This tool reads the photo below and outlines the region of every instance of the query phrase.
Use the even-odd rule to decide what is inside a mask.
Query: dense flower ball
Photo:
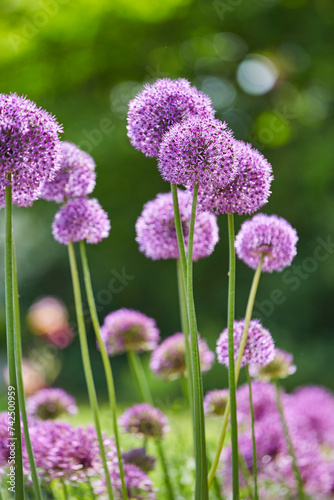
[[[244,222],[235,240],[235,247],[238,257],[246,263],[251,268],[256,269],[260,261],[261,256],[264,255],[262,270],[266,272],[281,271],[286,267],[290,265],[297,252],[296,245],[298,238],[297,233],[285,219],[273,215],[269,216],[265,214],[257,214],[251,219]]]
[[[136,240],[139,244],[140,250],[149,258],[154,260],[171,258],[175,259],[179,258],[179,253],[174,218],[174,214],[172,194],[170,192],[160,194],[153,200],[145,204],[143,211],[136,224]],[[193,260],[196,261],[200,258],[209,256],[213,251],[215,246],[218,241],[218,228],[216,217],[212,214],[204,212],[196,214],[193,245]],[[189,192],[178,190],[178,199],[180,215],[186,247],[187,248],[191,212],[192,198]]]
[[[161,144],[159,154],[158,167],[163,179],[174,184],[179,184],[186,187],[199,186],[215,183],[218,187],[223,188],[235,178],[237,171],[237,162],[235,156],[235,141],[232,133],[226,124],[214,119],[191,118],[172,127],[165,135]]]
[[[251,382],[252,390],[252,395],[253,407],[255,422],[274,415],[277,416],[276,390],[274,385],[269,383],[254,380]],[[238,388],[236,393],[238,410],[238,418],[241,422],[245,421],[250,422],[250,409],[249,388],[247,383]],[[285,393],[283,392],[281,397],[285,400]]]
[[[201,188],[199,192],[198,202],[201,209],[210,212],[214,212],[218,214],[237,213],[240,215],[245,214],[251,214],[260,209],[263,205],[267,203],[270,193],[270,184],[273,179],[271,166],[261,153],[251,147],[252,146],[241,141],[235,141],[235,154],[237,161],[237,172],[233,181],[223,188],[218,187],[215,183],[209,183]]]
[[[60,209],[56,214],[53,222],[52,229],[54,237],[58,242],[66,245],[70,242],[74,243],[80,241],[85,240],[89,243],[98,243],[104,238],[108,237],[110,229],[110,222],[107,214],[102,208],[97,199],[80,198],[76,198],[69,201],[64,205]]]
[[[135,465],[145,472],[149,472],[154,469],[155,462],[154,458],[146,454],[145,446],[141,448],[135,448],[123,453],[123,459],[126,464],[131,464]]]
[[[88,477],[102,474],[102,464],[96,431],[90,426],[86,428],[80,427],[74,427],[68,423],[50,420],[44,421],[39,421],[37,425],[32,425],[30,431],[30,435],[37,468],[41,470],[41,475],[44,480],[48,482],[56,478],[62,478],[73,482],[84,480]],[[105,439],[105,444],[107,459],[114,460],[116,455],[115,446],[111,439]],[[29,462],[26,450],[24,450],[24,463],[27,469],[29,469]]]
[[[144,500],[156,500],[156,496],[152,481],[151,480],[144,471],[134,464],[125,463],[123,468],[124,472],[124,478],[129,499]],[[123,500],[124,498],[122,491],[122,486],[117,465],[109,464],[109,471],[113,489],[114,500]],[[98,482],[98,486],[94,481],[94,493],[99,500],[109,500],[109,497],[106,486],[105,478],[104,478]]]
[[[120,424],[123,428],[125,432],[133,434],[145,436],[147,438],[153,438],[157,440],[161,440],[169,430],[168,419],[160,410],[146,403],[142,403],[133,406],[125,411],[119,420]]]
[[[282,379],[288,377],[296,372],[296,367],[293,363],[293,355],[287,352],[277,348],[275,350],[275,357],[268,365],[264,366],[251,365],[249,368],[250,375],[260,380],[267,381],[278,379]]]
[[[101,328],[101,337],[106,346],[109,355],[113,355],[132,350],[137,351],[149,351],[154,349],[158,345],[160,332],[157,328],[155,320],[138,311],[122,308],[107,315]]]
[[[157,347],[152,354],[150,365],[151,370],[157,375],[164,380],[174,380],[186,375],[185,339],[184,334],[182,333],[176,333],[163,341],[160,346]],[[199,347],[199,352],[201,369],[202,373],[208,371],[211,367],[215,358],[214,353],[210,351],[205,340],[198,337]]]
[[[85,152],[79,149],[75,144],[65,141],[61,143],[61,163],[60,168],[57,172],[55,178],[51,181],[44,184],[40,197],[46,200],[61,203],[68,198],[73,198],[85,196],[91,193],[95,187],[96,177],[95,169],[96,165],[92,157]]]
[[[270,332],[263,327],[258,320],[255,319],[250,321],[248,330],[247,339],[241,362],[241,366],[250,365],[254,364],[263,366],[269,363],[274,359],[275,351],[274,342],[270,333]],[[218,360],[223,365],[229,366],[228,349],[228,329],[226,328],[221,334],[218,340],[216,349]],[[233,336],[234,340],[235,362],[237,359],[241,340],[244,328],[244,320],[234,321],[234,329]]]
[[[208,96],[200,92],[185,79],[171,80],[166,78],[157,80],[153,85],[146,84],[143,91],[138,94],[129,104],[128,121],[127,129],[129,138],[132,146],[141,151],[147,156],[152,157],[158,156],[160,144],[163,136],[170,127],[188,117],[193,116],[198,116],[202,118],[215,116],[211,101]]]
[[[43,184],[53,178],[60,165],[61,154],[58,133],[62,132],[62,128],[57,122],[55,118],[44,110],[40,108],[33,102],[14,93],[9,95],[0,94],[0,201],[3,206],[5,186],[9,184],[8,176],[11,172],[11,183],[14,203],[20,206],[30,206],[38,197]]]
[[[47,388],[41,390],[34,395],[29,397],[27,400],[27,413],[31,416],[44,420],[51,419],[55,419],[64,414],[75,414],[77,410],[75,399],[60,388]]]
[[[210,391],[205,395],[203,403],[204,405],[204,410],[205,414],[217,416],[223,416],[227,405],[229,400],[229,389],[223,389],[221,390],[214,390]]]

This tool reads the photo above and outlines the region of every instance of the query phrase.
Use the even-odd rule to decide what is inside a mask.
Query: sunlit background
[[[145,84],[161,77],[185,77],[211,97],[219,119],[227,121],[237,138],[250,142],[262,151],[272,164],[275,178],[269,203],[262,211],[284,217],[298,230],[298,254],[288,272],[262,276],[255,309],[257,315],[272,333],[278,347],[293,352],[298,372],[287,381],[287,388],[314,382],[334,389],[332,364],[333,354],[334,245],[333,90],[334,75],[333,52],[334,6],[330,0],[196,0],[94,0],[40,0],[6,0],[0,6],[0,92],[24,94],[55,115],[64,126],[63,139],[76,143],[92,155],[97,163],[98,180],[94,194],[109,213],[112,229],[109,239],[98,245],[89,247],[89,258],[101,322],[107,313],[123,306],[140,310],[155,318],[164,338],[180,330],[174,261],[149,261],[138,251],[134,226],[145,202],[170,187],[160,179],[155,159],[148,159],[131,147],[126,134],[127,103]],[[66,247],[55,242],[51,233],[51,224],[57,208],[56,204],[38,200],[31,209],[15,209],[15,230],[18,258],[22,317],[26,317],[31,305],[45,295],[58,297],[68,308],[68,321],[75,331],[75,316]],[[218,335],[226,325],[227,271],[227,230],[225,217],[220,216],[220,243],[211,257],[195,264],[195,293],[200,331],[213,349]],[[84,399],[86,394],[77,336],[66,346],[52,343],[26,322],[24,326],[24,354],[35,370],[41,370],[52,384],[63,387]],[[238,261],[236,316],[243,317],[253,272]],[[131,400],[135,393],[122,356],[113,359],[119,399]],[[106,392],[99,354],[96,350],[92,329],[88,326],[91,351],[99,392],[103,398]],[[4,291],[1,286],[0,343],[1,350],[0,365],[1,378],[6,365]],[[217,366],[205,376],[205,388],[212,389],[226,383],[225,367]],[[152,378],[153,387],[161,399],[178,396],[178,383],[166,385]],[[117,273],[127,275],[119,293],[113,295],[108,289],[108,282]],[[281,290],[279,305],[273,303],[272,290]],[[2,254],[4,230],[2,210],[0,214]],[[244,219],[237,217],[237,230]],[[0,279],[5,282],[1,268]]]

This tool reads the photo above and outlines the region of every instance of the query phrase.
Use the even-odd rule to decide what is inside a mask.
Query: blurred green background
[[[134,226],[145,202],[170,187],[160,179],[154,159],[148,159],[131,147],[126,134],[126,114],[128,101],[147,83],[161,77],[185,77],[211,97],[219,118],[228,122],[238,139],[251,142],[260,149],[273,165],[275,179],[270,200],[262,211],[285,217],[297,230],[299,236],[298,253],[289,271],[262,276],[255,311],[274,337],[277,346],[293,352],[298,369],[286,384],[290,388],[300,384],[315,383],[334,388],[333,365],[334,232],[333,105],[334,64],[333,55],[334,3],[330,0],[196,0],[111,0],[42,0],[36,3],[25,0],[1,1],[0,8],[0,92],[24,94],[55,115],[64,126],[63,138],[78,144],[93,156],[97,164],[98,179],[94,194],[111,216],[112,230],[109,239],[98,245],[89,247],[88,252],[101,321],[111,310],[128,307],[140,310],[156,319],[163,338],[180,330],[176,289],[175,261],[149,261],[138,251]],[[68,305],[71,322],[75,322],[67,249],[53,241],[51,226],[57,205],[38,200],[31,209],[15,209],[15,229],[17,244],[22,316],[36,299],[44,295],[58,296]],[[220,243],[211,257],[195,264],[195,293],[200,331],[213,349],[218,335],[226,325],[227,271],[227,235],[226,218],[220,215]],[[70,346],[56,355],[64,367],[54,384],[86,397],[77,336]],[[124,402],[136,397],[123,357],[113,358],[118,396]],[[238,261],[236,315],[243,318],[253,272]],[[93,334],[89,328],[91,352],[100,394],[105,395],[103,373]],[[226,385],[226,369],[217,365],[205,378],[205,389]],[[24,351],[27,356],[43,351],[43,342],[24,327]],[[118,294],[105,293],[113,272],[123,273],[131,277]],[[152,378],[154,389],[163,401],[176,396],[179,390],[178,384],[165,385]],[[4,291],[1,286],[0,347],[2,372],[6,363],[5,346]],[[280,304],[273,304],[272,290],[281,290]],[[0,214],[2,252],[4,227],[2,210]],[[237,231],[244,218],[237,217]]]

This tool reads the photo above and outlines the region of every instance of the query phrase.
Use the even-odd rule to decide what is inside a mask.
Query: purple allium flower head
[[[150,364],[150,369],[157,375],[164,380],[174,380],[186,375],[185,341],[184,333],[176,333],[164,340],[152,353]],[[205,340],[198,337],[200,362],[202,372],[208,371],[211,367],[215,358],[214,353],[210,351]]]
[[[267,203],[270,193],[270,184],[273,179],[271,166],[261,153],[251,147],[252,146],[241,141],[235,141],[235,153],[237,160],[238,169],[234,180],[223,188],[217,186],[214,182],[204,185],[199,191],[198,201],[200,209],[219,214],[233,213],[244,214],[251,214],[258,210]]]
[[[125,432],[138,435],[144,436],[147,438],[153,438],[157,440],[161,440],[169,430],[168,419],[160,410],[146,403],[141,403],[128,408],[122,415],[119,420],[120,425],[122,426]]]
[[[223,389],[221,390],[214,390],[210,391],[205,395],[203,403],[204,403],[204,410],[205,414],[217,416],[223,416],[229,399],[229,389]]]
[[[257,421],[267,417],[278,417],[278,413],[276,399],[276,393],[275,386],[269,383],[257,381],[252,381],[252,394],[254,415],[255,421]],[[240,420],[250,422],[250,412],[249,389],[248,384],[244,384],[237,389],[237,394],[238,416]],[[281,395],[285,398],[285,392]]]
[[[123,459],[126,464],[131,464],[135,465],[145,472],[151,472],[154,468],[155,462],[154,458],[146,454],[145,446],[141,448],[135,448],[123,453]]]
[[[275,350],[275,357],[267,366],[250,365],[249,370],[251,376],[256,378],[259,380],[268,381],[276,379],[282,379],[288,377],[296,372],[296,367],[293,362],[293,355],[287,352],[277,348]]]
[[[13,203],[25,207],[30,206],[38,197],[43,184],[53,178],[60,165],[60,145],[58,133],[62,132],[62,128],[57,122],[55,118],[44,110],[40,108],[33,102],[15,93],[8,95],[0,94],[0,177],[1,183],[0,196],[3,205],[5,186],[9,184],[8,176],[11,172],[11,181],[13,197]]]
[[[281,271],[286,267],[290,265],[296,254],[296,244],[298,240],[297,233],[285,219],[278,217],[274,215],[270,216],[261,213],[256,215],[251,219],[244,222],[235,240],[235,247],[238,257],[250,267],[256,269],[263,253],[265,255],[262,270],[266,272]]]
[[[56,478],[63,478],[71,481],[86,480],[87,477],[101,474],[102,464],[96,431],[90,426],[86,428],[80,427],[75,428],[68,423],[50,420],[39,421],[38,425],[33,425],[30,430],[30,435],[37,468],[42,470],[42,476],[45,481],[50,481]],[[115,455],[115,446],[112,440],[105,440],[107,459],[113,460]],[[26,451],[24,454],[24,462],[28,468],[29,463]]]
[[[140,250],[149,258],[154,260],[171,258],[175,259],[179,258],[179,253],[174,218],[174,214],[172,194],[170,192],[160,194],[153,200],[146,203],[142,213],[138,219],[136,225],[136,240],[139,244]],[[213,251],[215,246],[218,241],[218,228],[216,217],[212,214],[204,212],[196,215],[194,234],[193,251],[193,260],[196,261],[200,258],[209,256]],[[178,198],[181,221],[182,224],[186,247],[188,238],[191,212],[192,198],[189,192],[178,190]]]
[[[250,321],[248,331],[247,340],[241,362],[241,366],[253,364],[263,366],[269,363],[273,360],[275,353],[274,341],[269,331],[260,324],[259,320],[254,319]],[[228,329],[226,328],[221,334],[217,342],[216,352],[217,352],[218,361],[228,367],[229,363],[228,356]],[[244,320],[234,321],[234,330],[233,334],[234,340],[235,360],[237,360],[238,353],[244,327]]]
[[[199,116],[200,118],[213,117],[214,112],[210,98],[196,89],[185,79],[172,80],[165,78],[157,80],[153,85],[146,84],[143,91],[138,94],[129,104],[128,121],[127,131],[132,146],[141,151],[147,156],[152,157],[158,157],[161,140],[170,127],[188,117],[195,116]]]
[[[81,197],[70,200],[64,205],[60,209],[56,214],[53,222],[52,229],[54,237],[58,242],[66,245],[70,242],[74,243],[80,241],[85,240],[89,243],[98,243],[104,238],[108,237],[110,229],[110,222],[107,214],[102,208],[97,199],[90,199]]]
[[[125,463],[123,468],[124,472],[124,478],[129,499],[145,500],[156,500],[156,496],[151,479],[147,475],[145,472],[135,465]],[[109,467],[109,471],[113,488],[114,500],[123,500],[121,480],[119,475],[118,466],[111,465],[113,466]],[[94,493],[99,500],[108,500],[109,498],[106,487],[105,478],[103,478],[98,485],[94,487]]]
[[[39,391],[27,399],[27,412],[29,415],[42,420],[55,419],[64,414],[75,414],[77,411],[76,400],[62,389],[58,388],[47,388]]]
[[[215,183],[218,187],[223,188],[233,180],[237,173],[237,163],[235,155],[235,141],[232,133],[226,124],[214,119],[191,118],[172,127],[164,136],[159,153],[158,168],[164,180],[176,184],[180,184],[186,187],[199,186]]]
[[[11,438],[9,435],[9,428],[8,413],[9,412],[5,411],[0,413],[0,473],[3,474],[6,467],[8,467],[8,461],[10,457],[11,450],[9,446],[12,442]]]
[[[57,172],[55,178],[51,181],[44,184],[40,197],[46,200],[61,203],[68,198],[75,198],[85,196],[91,193],[94,189],[96,180],[95,165],[93,158],[74,144],[65,141],[61,143],[61,163],[60,168]]]
[[[106,346],[109,355],[113,355],[125,352],[130,350],[139,351],[149,351],[154,349],[158,345],[160,332],[157,328],[155,320],[138,311],[122,308],[107,315],[101,328],[101,337]]]

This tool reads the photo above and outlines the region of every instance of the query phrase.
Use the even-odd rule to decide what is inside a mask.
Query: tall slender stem
[[[21,329],[18,284],[14,238],[13,239],[13,295],[14,317],[15,345],[17,379],[18,395],[26,447],[28,455],[35,497],[36,500],[41,500],[42,496],[31,442],[29,432],[28,422],[26,409],[22,369],[22,358],[21,335]]]
[[[231,435],[232,457],[232,472],[233,494],[233,500],[239,500],[239,476],[238,443],[237,417],[236,394],[235,368],[234,353],[234,339],[233,335],[234,331],[235,299],[235,259],[234,236],[234,221],[233,214],[228,214],[229,255],[229,279],[228,302],[228,348],[229,366],[228,370],[229,378],[229,384],[231,423]]]
[[[81,240],[80,245],[80,251],[83,271],[86,294],[93,326],[94,330],[100,350],[104,368],[107,384],[111,412],[118,459],[122,489],[123,500],[127,500],[128,496],[124,476],[123,462],[120,444],[120,439],[117,422],[117,408],[115,390],[113,375],[107,350],[100,333],[100,326],[95,303],[87,256],[85,242]]]
[[[251,476],[248,469],[246,462],[242,454],[240,452],[239,454],[239,460],[240,468],[245,480],[247,486],[249,497],[250,500],[254,500],[253,494],[252,491],[252,485]]]
[[[261,274],[264,255],[261,258],[253,278],[246,309],[244,330],[240,344],[237,360],[235,366],[235,379],[237,384],[240,372],[241,362],[247,338],[249,324],[251,319],[252,314],[257,290]],[[227,427],[229,419],[230,406],[229,401],[226,406],[223,418],[222,425],[215,457],[211,467],[208,479],[209,485],[209,489],[211,485],[218,466],[220,456],[223,446],[226,434]]]
[[[98,405],[90,359],[83,313],[82,302],[79,278],[75,254],[73,244],[69,241],[68,246],[69,257],[72,279],[76,311],[80,343],[82,359],[87,387],[89,396],[90,403],[94,419],[99,445],[105,476],[108,495],[109,500],[113,500],[113,495],[110,477],[103,440]]]
[[[20,421],[20,410],[17,379],[15,352],[15,347],[13,289],[13,237],[12,214],[12,195],[11,184],[6,186],[6,198],[5,247],[5,287],[6,309],[6,331],[9,386],[13,388],[10,392],[14,392],[15,404],[14,415],[16,416],[10,420],[13,422],[12,432],[13,430],[13,444],[15,444],[15,499],[21,500],[25,498],[24,489],[23,464],[22,459],[22,445]],[[9,176],[9,184],[12,178]]]
[[[251,418],[252,441],[253,464],[253,469],[254,491],[254,500],[258,500],[258,490],[257,469],[257,456],[256,447],[255,424],[254,411],[252,393],[251,378],[249,372],[248,364],[246,366],[246,372],[249,391],[250,412]]]
[[[278,380],[275,381],[276,391],[276,398],[277,406],[280,416],[286,441],[288,446],[289,451],[292,461],[292,465],[297,485],[298,492],[298,496],[299,500],[304,500],[305,496],[302,479],[298,465],[292,441],[290,435],[287,423],[285,418],[281,396],[281,390],[280,385]]]
[[[199,352],[198,337],[198,333],[193,292],[193,241],[197,202],[198,186],[194,187],[191,215],[189,226],[188,246],[187,267],[187,297],[188,313],[190,332],[191,356],[193,376],[194,428],[195,454],[196,469],[195,476],[195,500],[206,500],[208,496],[207,467],[204,414],[203,403],[203,391]]]
[[[180,259],[177,259],[177,275],[178,287],[179,303],[180,315],[182,331],[184,335],[185,349],[186,375],[187,392],[187,396],[188,402],[192,417],[193,419],[193,406],[192,402],[193,386],[193,379],[191,361],[191,355],[189,339],[189,328],[187,310],[187,306],[185,288],[186,284],[184,283],[181,264]]]
[[[174,219],[176,231],[178,246],[180,257],[181,268],[183,276],[183,280],[186,290],[187,282],[187,260],[186,256],[184,238],[182,225],[180,215],[178,200],[177,191],[177,187],[175,184],[171,184],[171,189],[173,201],[174,213]]]
[[[148,385],[144,370],[140,359],[136,352],[132,350],[127,352],[129,365],[138,386],[143,401],[154,407],[154,404],[152,396]],[[167,492],[169,500],[174,500],[174,495],[172,486],[169,475],[167,463],[162,445],[160,441],[155,440],[160,462],[162,467]]]

